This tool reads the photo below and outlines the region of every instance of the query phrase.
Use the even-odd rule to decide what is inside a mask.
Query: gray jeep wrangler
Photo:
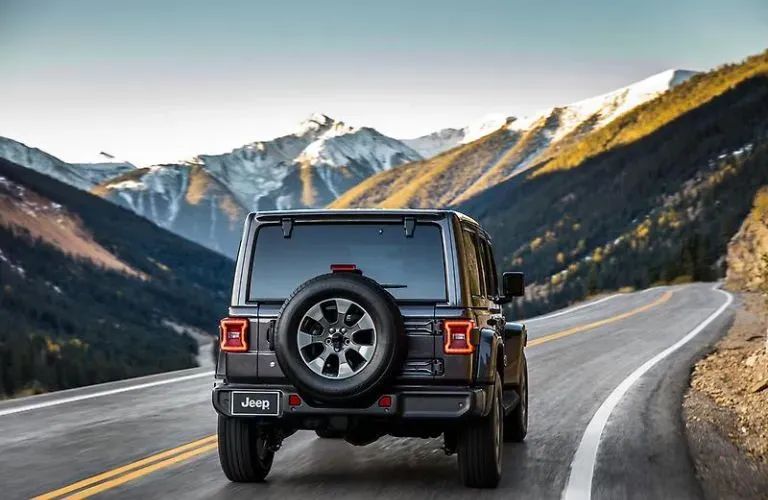
[[[238,254],[229,316],[220,322],[220,342],[212,400],[218,415],[219,460],[230,481],[264,481],[283,439],[299,430],[314,430],[319,437],[343,439],[354,445],[368,445],[383,436],[443,438],[445,453],[457,453],[461,477],[466,487],[497,487],[502,471],[503,442],[520,442],[526,437],[528,381],[524,348],[528,337],[524,325],[506,322],[501,305],[524,293],[522,273],[503,273],[500,287],[489,236],[474,220],[458,212],[445,210],[305,210],[259,212],[248,215]]]

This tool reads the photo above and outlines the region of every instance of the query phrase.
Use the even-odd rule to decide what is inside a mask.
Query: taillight
[[[220,321],[220,347],[222,351],[229,352],[242,352],[247,351],[248,347],[247,342],[247,337],[249,322],[246,318],[225,318]]]
[[[474,348],[470,341],[470,336],[471,332],[474,327],[474,322],[470,320],[447,320],[443,322],[444,332],[444,352],[447,354],[469,354],[473,352]]]

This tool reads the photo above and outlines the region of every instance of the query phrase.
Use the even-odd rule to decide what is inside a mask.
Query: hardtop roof
[[[453,215],[464,221],[470,222],[480,227],[480,225],[476,220],[461,212],[449,209],[388,209],[367,208],[363,209],[302,209],[280,210],[272,210],[251,212],[250,216],[254,218],[289,218],[294,217],[317,216],[321,217],[326,216],[340,217],[349,216],[393,216],[397,217],[414,216],[430,216],[437,217]]]

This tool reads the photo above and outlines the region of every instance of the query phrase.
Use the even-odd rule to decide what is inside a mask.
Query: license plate
[[[230,396],[231,400],[231,411],[232,415],[247,416],[279,416],[281,411],[280,405],[281,399],[281,393],[276,391],[270,392],[249,392],[233,391]]]

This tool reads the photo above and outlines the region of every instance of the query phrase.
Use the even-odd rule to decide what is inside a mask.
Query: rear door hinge
[[[416,222],[414,217],[405,217],[404,220],[404,224],[405,236],[411,238],[409,237],[413,237],[414,232],[415,228],[415,222]]]
[[[432,320],[432,334],[438,336],[442,335],[442,321],[438,320]]]
[[[432,361],[432,365],[431,372],[432,370],[432,375],[439,376],[443,375],[444,373],[444,361],[441,359],[433,359]]]
[[[282,218],[281,221],[282,230],[284,239],[285,238],[290,238],[291,236],[293,225],[293,219],[289,218]]]

